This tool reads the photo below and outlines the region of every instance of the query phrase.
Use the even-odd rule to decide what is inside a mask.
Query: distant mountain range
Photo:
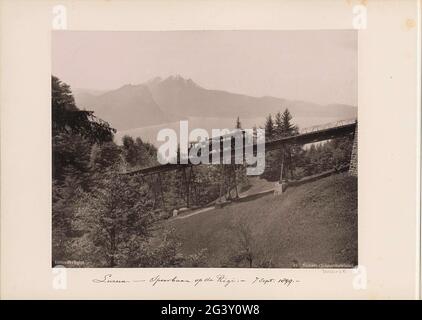
[[[180,76],[171,76],[164,79],[157,77],[145,83],[136,85],[125,85],[117,89],[104,92],[77,89],[73,91],[77,106],[81,109],[92,110],[100,118],[108,122],[120,132],[138,132],[133,135],[140,135],[143,128],[151,127],[155,129],[147,135],[153,138],[154,132],[164,125],[187,119],[194,119],[197,126],[204,122],[203,129],[218,123],[225,125],[233,123],[238,116],[247,125],[263,125],[262,121],[266,116],[288,108],[293,116],[295,122],[300,125],[315,125],[336,120],[353,118],[357,116],[357,107],[342,104],[322,105],[307,102],[290,100],[268,96],[256,97],[219,90],[210,90],[200,86],[190,79],[186,79]]]

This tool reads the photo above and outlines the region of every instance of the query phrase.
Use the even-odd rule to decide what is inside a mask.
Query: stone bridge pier
[[[349,169],[349,174],[353,176],[358,176],[358,126],[356,123],[356,126],[354,134],[354,140],[353,144],[351,157]]]

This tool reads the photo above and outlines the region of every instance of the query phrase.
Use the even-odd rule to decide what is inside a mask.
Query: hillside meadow
[[[180,243],[183,254],[191,254],[202,250],[207,260],[203,263],[208,267],[273,267],[282,268],[301,267],[305,268],[326,267],[354,267],[357,263],[357,178],[341,173],[296,187],[290,187],[283,195],[277,196],[270,194],[254,200],[234,203],[222,208],[211,210],[185,218],[171,219],[163,222],[163,227],[168,230],[173,230]]]

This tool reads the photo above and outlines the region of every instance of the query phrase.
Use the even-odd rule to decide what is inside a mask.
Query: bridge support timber
[[[277,183],[276,184],[274,191],[274,195],[281,195],[283,192],[283,179],[284,161],[284,155],[285,157],[284,148],[282,144],[280,148],[281,156],[280,173],[279,182]]]

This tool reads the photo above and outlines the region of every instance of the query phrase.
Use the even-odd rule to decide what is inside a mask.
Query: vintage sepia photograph
[[[145,31],[71,31],[52,31],[51,117],[52,175],[52,265],[72,268],[355,268],[358,261],[358,30],[295,30]]]

